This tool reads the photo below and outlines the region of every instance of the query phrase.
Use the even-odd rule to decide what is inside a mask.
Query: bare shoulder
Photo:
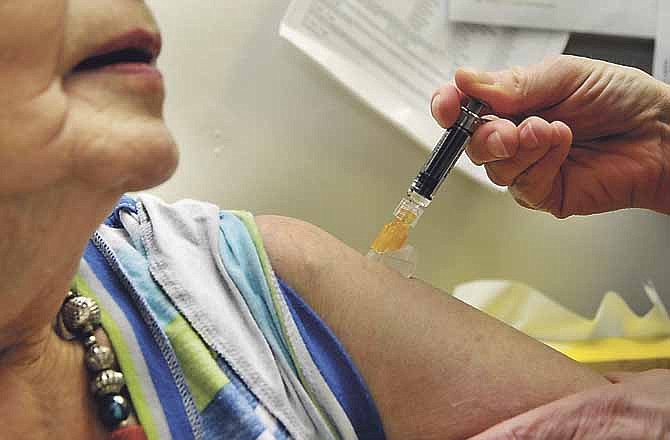
[[[260,230],[267,248],[271,252],[274,250],[279,250],[278,246],[282,247],[282,252],[285,253],[292,249],[311,254],[317,252],[327,246],[327,250],[333,251],[338,248],[343,251],[347,246],[335,237],[318,227],[307,222],[293,218],[273,215],[264,215],[256,217],[256,222]]]
[[[351,275],[361,275],[365,273],[373,276],[377,272],[386,270],[378,265],[372,264],[362,255],[329,233],[314,225],[300,220],[286,217],[268,215],[256,217],[256,221],[261,233],[265,247],[275,270],[279,275],[296,288],[317,289],[325,283],[332,282],[336,273],[346,272]]]
[[[262,236],[264,245],[274,268],[282,277],[293,280],[300,274],[300,278],[311,278],[322,262],[320,256],[322,252],[328,253],[327,248],[339,247],[340,243],[333,237],[321,229],[309,223],[292,218],[270,215],[256,217],[256,221]]]
[[[401,277],[398,273],[370,260],[332,235],[316,226],[300,220],[276,216],[261,216],[256,218],[269,257],[275,272],[294,289],[328,324],[339,337],[355,328],[361,320],[367,320],[376,313],[378,303],[391,304],[388,296],[394,296],[394,292],[407,292],[408,285],[417,283]]]

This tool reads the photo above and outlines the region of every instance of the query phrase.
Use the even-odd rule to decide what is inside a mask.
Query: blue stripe
[[[261,405],[257,398],[252,394],[234,371],[228,366],[223,358],[218,357],[217,362],[223,372],[231,381],[219,390],[214,398],[205,409],[202,414],[205,437],[215,439],[238,440],[255,439],[268,429],[259,418],[255,411]],[[290,438],[288,433],[278,420],[272,419],[277,425],[272,438],[277,440]]]
[[[242,221],[232,214],[220,211],[220,234],[219,251],[227,272],[242,295],[250,311],[276,356],[281,354],[296,375],[297,371],[281,333],[281,325],[274,306],[269,288],[256,248],[246,227]]]
[[[105,225],[116,228],[121,228],[122,224],[120,218],[120,212],[124,210],[135,213],[137,212],[136,200],[131,197],[127,195],[123,195],[118,202],[116,206],[106,219],[104,223]]]
[[[279,284],[293,318],[314,362],[319,369],[323,377],[350,420],[359,439],[381,440],[385,439],[382,421],[372,397],[365,383],[344,348],[335,336],[315,312],[287,285],[279,278]]]
[[[151,378],[162,405],[173,439],[193,439],[194,437],[181,394],[177,387],[170,368],[161,352],[157,342],[151,334],[148,326],[141,317],[136,304],[134,304],[117,277],[108,265],[106,258],[90,241],[84,253],[84,258],[101,283],[124,314],[130,324],[146,362],[151,370]],[[161,330],[162,343],[169,344],[167,337]]]
[[[122,266],[127,277],[137,293],[144,298],[157,321],[163,329],[169,324],[178,316],[178,312],[162,292],[150,274],[148,260],[137,250],[128,243],[117,238],[105,236],[105,231],[102,227],[99,232],[103,237],[107,239],[107,243],[112,249],[119,262]],[[136,236],[131,238],[135,240]]]

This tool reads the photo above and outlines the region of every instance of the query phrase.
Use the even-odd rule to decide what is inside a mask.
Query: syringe
[[[435,147],[431,155],[411,184],[405,197],[403,197],[394,212],[394,219],[384,226],[372,244],[368,256],[375,257],[399,250],[405,245],[410,228],[415,226],[424,211],[431,203],[435,194],[462,154],[475,130],[483,121],[481,116],[487,108],[486,104],[473,98],[467,98],[467,102],[461,106],[461,113],[454,125],[447,129]]]

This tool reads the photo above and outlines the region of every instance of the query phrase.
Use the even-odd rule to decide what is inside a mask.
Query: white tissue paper
[[[651,309],[642,316],[635,314],[620,296],[613,292],[605,294],[593,319],[586,318],[567,309],[536,290],[523,284],[507,281],[478,281],[459,286],[455,289],[454,296],[538,340],[579,362],[586,364],[599,371],[642,371],[654,368],[670,368],[670,319],[666,308],[656,290],[650,285],[645,286],[644,290],[652,305]]]
[[[569,38],[569,33],[534,29],[516,29],[452,23],[448,19],[448,1],[402,0],[293,0],[280,26],[280,35],[318,63],[329,74],[376,111],[415,140],[426,150],[431,151],[443,132],[430,115],[430,98],[434,90],[453,79],[454,72],[458,67],[467,66],[484,70],[498,70],[508,67],[538,62],[547,56],[561,54]],[[488,189],[503,190],[490,182],[483,167],[476,167],[464,156],[455,167]]]
[[[539,291],[520,283],[505,281],[490,280],[473,282],[458,286],[453,293],[455,297],[501,320],[534,338],[544,341],[579,341],[606,338],[649,338],[670,336],[670,319],[666,308],[655,289],[650,285],[645,286],[644,290],[653,307],[643,316],[638,316],[617,293],[609,292],[604,295],[594,319],[590,319],[580,316],[547,297]]]

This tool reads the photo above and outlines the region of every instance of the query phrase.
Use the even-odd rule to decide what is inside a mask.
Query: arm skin
[[[368,385],[377,403],[388,439],[462,439],[481,432],[497,423],[546,403],[588,388],[608,383],[604,378],[523,334],[418,280],[408,280],[381,265],[371,262],[327,233],[309,224],[283,217],[264,216],[256,218],[269,256],[277,274],[294,288],[322,318],[345,346]]]

